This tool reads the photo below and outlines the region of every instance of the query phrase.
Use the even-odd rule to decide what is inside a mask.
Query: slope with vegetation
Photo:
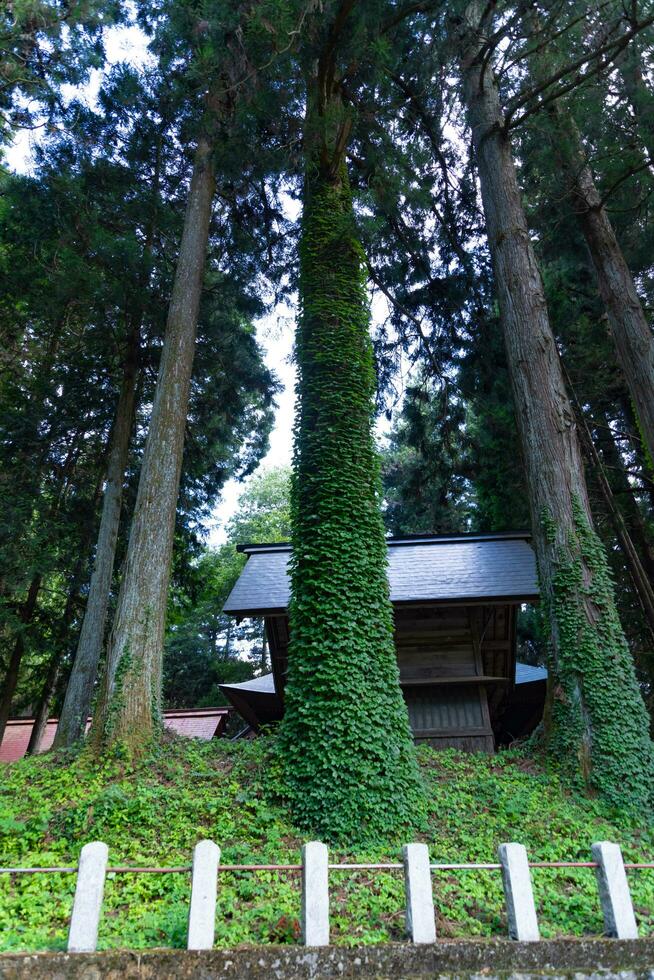
[[[163,695],[173,703],[196,700],[203,650],[213,667],[230,645],[209,596],[228,581],[201,554],[202,530],[227,478],[250,474],[266,451],[275,385],[256,342],[253,321],[298,290],[298,410],[291,524],[294,553],[288,710],[282,732],[288,751],[287,787],[297,825],[346,837],[358,812],[383,835],[419,811],[415,764],[393,656],[384,567],[381,486],[372,436],[375,406],[399,404],[410,368],[410,388],[387,468],[388,522],[404,532],[531,525],[543,599],[540,622],[551,681],[542,745],[588,795],[652,812],[654,683],[654,418],[652,155],[654,17],[643,1],[568,2],[356,0],[227,0],[223,2],[95,0],[71,10],[69,0],[35,0],[0,12],[0,54],[9,67],[0,85],[0,143],[22,129],[39,131],[30,177],[0,169],[0,486],[5,504],[0,521],[0,738],[10,712],[35,711],[33,751],[48,714],[62,711],[59,744],[75,743],[95,694],[94,748],[100,767],[118,751],[137,759],[158,739]],[[105,25],[118,22],[140,28],[150,58],[138,65],[108,63]],[[164,649],[171,592],[181,598],[187,630],[171,616],[166,671]],[[369,330],[370,291],[382,294],[389,316]],[[183,668],[194,635],[202,640],[194,679]],[[288,221],[288,200],[302,202],[302,221]],[[97,70],[97,99],[86,100],[92,68]]]
[[[292,824],[272,737],[241,743],[192,741],[170,736],[134,767],[115,756],[98,766],[86,757],[61,754],[23,760],[4,769],[0,808],[0,849],[4,863],[16,866],[66,866],[75,863],[82,843],[99,838],[110,846],[110,864],[176,866],[188,864],[194,843],[207,836],[221,843],[223,863],[297,863],[303,837]],[[589,860],[590,844],[598,839],[620,841],[626,860],[653,860],[654,828],[646,829],[637,816],[619,812],[596,800],[577,800],[563,789],[558,777],[514,751],[491,757],[420,749],[419,758],[428,798],[427,822],[418,837],[429,842],[433,861],[493,862],[499,842],[517,839],[526,845],[532,860]],[[108,874],[99,947],[185,946],[190,878],[189,874]],[[219,880],[216,943],[224,947],[245,943],[299,941],[299,878],[298,873],[223,873]],[[75,875],[0,876],[0,929],[3,950],[64,949]],[[370,943],[404,938],[402,873],[372,871],[330,874],[332,941],[341,944]],[[490,871],[435,872],[434,883],[438,933],[442,937],[485,937],[505,934],[506,924],[499,872]],[[602,923],[592,869],[534,870],[534,886],[543,936],[601,934]],[[654,871],[629,873],[641,935],[654,934]],[[397,861],[401,838],[338,847],[332,853],[338,860]]]

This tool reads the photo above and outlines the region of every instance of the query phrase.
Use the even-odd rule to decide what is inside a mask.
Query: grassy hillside
[[[221,844],[224,863],[296,863],[301,839],[288,819],[270,738],[234,744],[218,741],[207,744],[168,736],[158,750],[132,770],[116,759],[99,768],[82,757],[50,755],[1,767],[0,864],[29,866],[74,864],[83,842],[100,838],[110,845],[110,864],[171,865],[188,864],[194,843],[207,836]],[[545,774],[534,762],[509,752],[490,757],[421,750],[420,757],[432,807],[426,834],[434,860],[494,862],[497,844],[511,839],[525,843],[533,860],[590,859],[590,842],[603,839],[620,841],[627,860],[654,859],[654,828],[593,801],[572,798],[553,775]],[[107,881],[100,947],[184,946],[189,888],[188,874],[142,875],[116,874]],[[221,874],[216,932],[219,945],[297,941],[299,877],[296,873]],[[74,875],[0,876],[0,942],[2,949],[63,949],[74,887]],[[331,873],[333,941],[345,944],[403,938],[403,893],[401,873],[390,872]],[[464,871],[435,874],[439,936],[486,936],[505,933],[501,883],[498,871]],[[535,870],[534,879],[543,935],[602,933],[593,869]],[[642,934],[654,934],[654,871],[634,871],[629,876]],[[397,840],[366,849],[332,852],[338,859],[367,861],[398,858]]]

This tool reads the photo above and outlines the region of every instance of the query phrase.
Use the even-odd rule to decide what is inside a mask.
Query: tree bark
[[[646,575],[651,583],[654,583],[654,541],[649,530],[625,468],[624,461],[611,428],[611,416],[604,411],[595,418],[598,428],[595,443],[607,470],[607,481],[616,504],[623,514],[631,537],[637,549]]]
[[[62,663],[60,650],[50,660],[46,677],[35,713],[35,718],[26,752],[27,756],[38,754],[40,750],[42,740],[47,726],[52,698],[60,675]]]
[[[213,146],[205,136],[198,143],[169,310],[157,384],[123,573],[101,690],[93,720],[93,743],[97,752],[103,744],[123,742],[130,753],[140,752],[151,736],[155,725],[160,723],[161,676],[164,627],[177,501],[198,316],[214,191]]]
[[[565,372],[575,407],[581,442],[612,524],[636,594],[652,637],[654,640],[654,591],[643,562],[636,548],[622,512],[615,498],[601,458],[583,413],[583,409]],[[606,451],[612,448],[615,452],[614,463],[618,462],[615,446],[609,433],[603,435],[600,445],[604,445]],[[650,556],[648,546],[644,555]],[[636,511],[638,506],[632,501]]]
[[[18,681],[21,662],[25,651],[25,645],[24,630],[33,618],[42,581],[41,575],[37,573],[32,578],[25,601],[21,606],[19,612],[19,617],[21,625],[20,631],[15,641],[11,658],[4,678],[2,694],[0,701],[0,745],[10,716],[12,702]]]
[[[261,658],[260,663],[260,671],[262,675],[268,670],[268,642],[266,630],[264,625],[262,636]]]
[[[649,468],[654,468],[654,334],[648,323],[632,276],[624,257],[587,160],[580,135],[573,120],[566,115],[559,102],[551,104],[550,116],[554,124],[552,148],[561,168],[579,226],[585,239],[597,277],[598,289],[606,310],[618,360],[631,395],[648,455]]]
[[[546,747],[574,776],[612,800],[650,806],[654,781],[654,748],[649,738],[647,716],[636,680],[633,664],[616,612],[614,594],[602,546],[593,529],[579,440],[548,315],[542,280],[529,233],[492,65],[484,65],[480,2],[469,4],[463,23],[456,23],[464,97],[477,163],[489,245],[493,263],[509,371],[525,464],[541,592],[550,627],[550,695],[545,727]]]
[[[123,376],[113,429],[96,553],[85,613],[76,653],[54,742],[54,747],[69,746],[82,737],[90,710],[103,644],[120,521],[124,481],[129,455],[129,449],[135,411],[141,322],[140,314],[134,318],[128,339]]]
[[[54,638],[55,651],[51,657],[35,715],[35,719],[26,753],[28,755],[37,754],[40,750],[41,742],[48,722],[51,703],[61,675],[64,658],[63,651],[66,645],[66,639],[81,587],[86,566],[86,558],[91,542],[95,521],[94,516],[102,487],[102,479],[99,475],[96,485],[93,503],[92,514],[80,544],[79,555],[75,563],[71,577],[71,583],[63,613],[58,623],[58,638]],[[102,463],[99,468],[101,473],[103,468]]]

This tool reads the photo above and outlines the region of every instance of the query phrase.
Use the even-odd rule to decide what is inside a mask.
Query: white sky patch
[[[292,431],[294,419],[296,371],[292,359],[295,325],[295,308],[282,303],[269,315],[256,323],[257,338],[263,350],[265,363],[275,374],[283,387],[276,397],[276,408],[274,426],[271,433],[269,450],[257,469],[257,475],[267,469],[290,464],[292,457]],[[220,499],[213,512],[207,542],[210,547],[218,547],[226,542],[226,524],[236,511],[239,498],[251,478],[245,481],[229,480],[223,488]]]
[[[147,36],[136,25],[124,25],[105,29],[103,33],[107,65],[104,70],[93,69],[89,74],[89,80],[85,85],[79,87],[64,85],[61,90],[64,100],[69,101],[76,98],[92,108],[96,107],[97,96],[106,71],[116,64],[125,63],[137,68],[143,68],[156,63],[156,59],[149,53]],[[34,150],[43,133],[42,127],[29,130],[22,129],[17,132],[12,143],[3,153],[4,162],[12,171],[23,174],[31,174]]]

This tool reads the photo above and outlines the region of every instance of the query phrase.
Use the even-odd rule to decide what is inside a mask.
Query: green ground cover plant
[[[133,766],[116,757],[98,766],[83,755],[58,753],[3,766],[0,799],[0,865],[5,866],[74,865],[84,842],[98,838],[109,844],[111,865],[188,865],[195,842],[209,836],[221,845],[223,863],[295,863],[304,838],[291,823],[273,736],[239,744],[220,740],[207,743],[168,736],[149,756]],[[621,842],[626,861],[654,859],[654,828],[637,815],[616,810],[599,801],[571,795],[555,774],[543,770],[534,760],[511,750],[492,757],[421,749],[419,755],[429,803],[428,829],[421,838],[429,842],[433,861],[493,862],[499,842],[517,840],[526,845],[532,860],[589,860],[591,842],[604,839]],[[188,874],[146,875],[114,874],[107,879],[99,948],[185,946],[190,878]],[[220,874],[216,929],[216,945],[299,941],[299,874],[264,872]],[[75,875],[11,875],[0,875],[0,948],[5,951],[65,949]],[[403,885],[401,872],[336,872],[331,873],[332,941],[343,945],[404,939]],[[500,875],[495,871],[436,872],[433,879],[440,937],[487,937],[506,933]],[[602,923],[592,869],[534,870],[534,885],[543,936],[600,934]],[[654,871],[634,871],[629,874],[641,935],[654,934]],[[334,861],[397,860],[401,840],[385,840],[373,846],[332,849]]]

